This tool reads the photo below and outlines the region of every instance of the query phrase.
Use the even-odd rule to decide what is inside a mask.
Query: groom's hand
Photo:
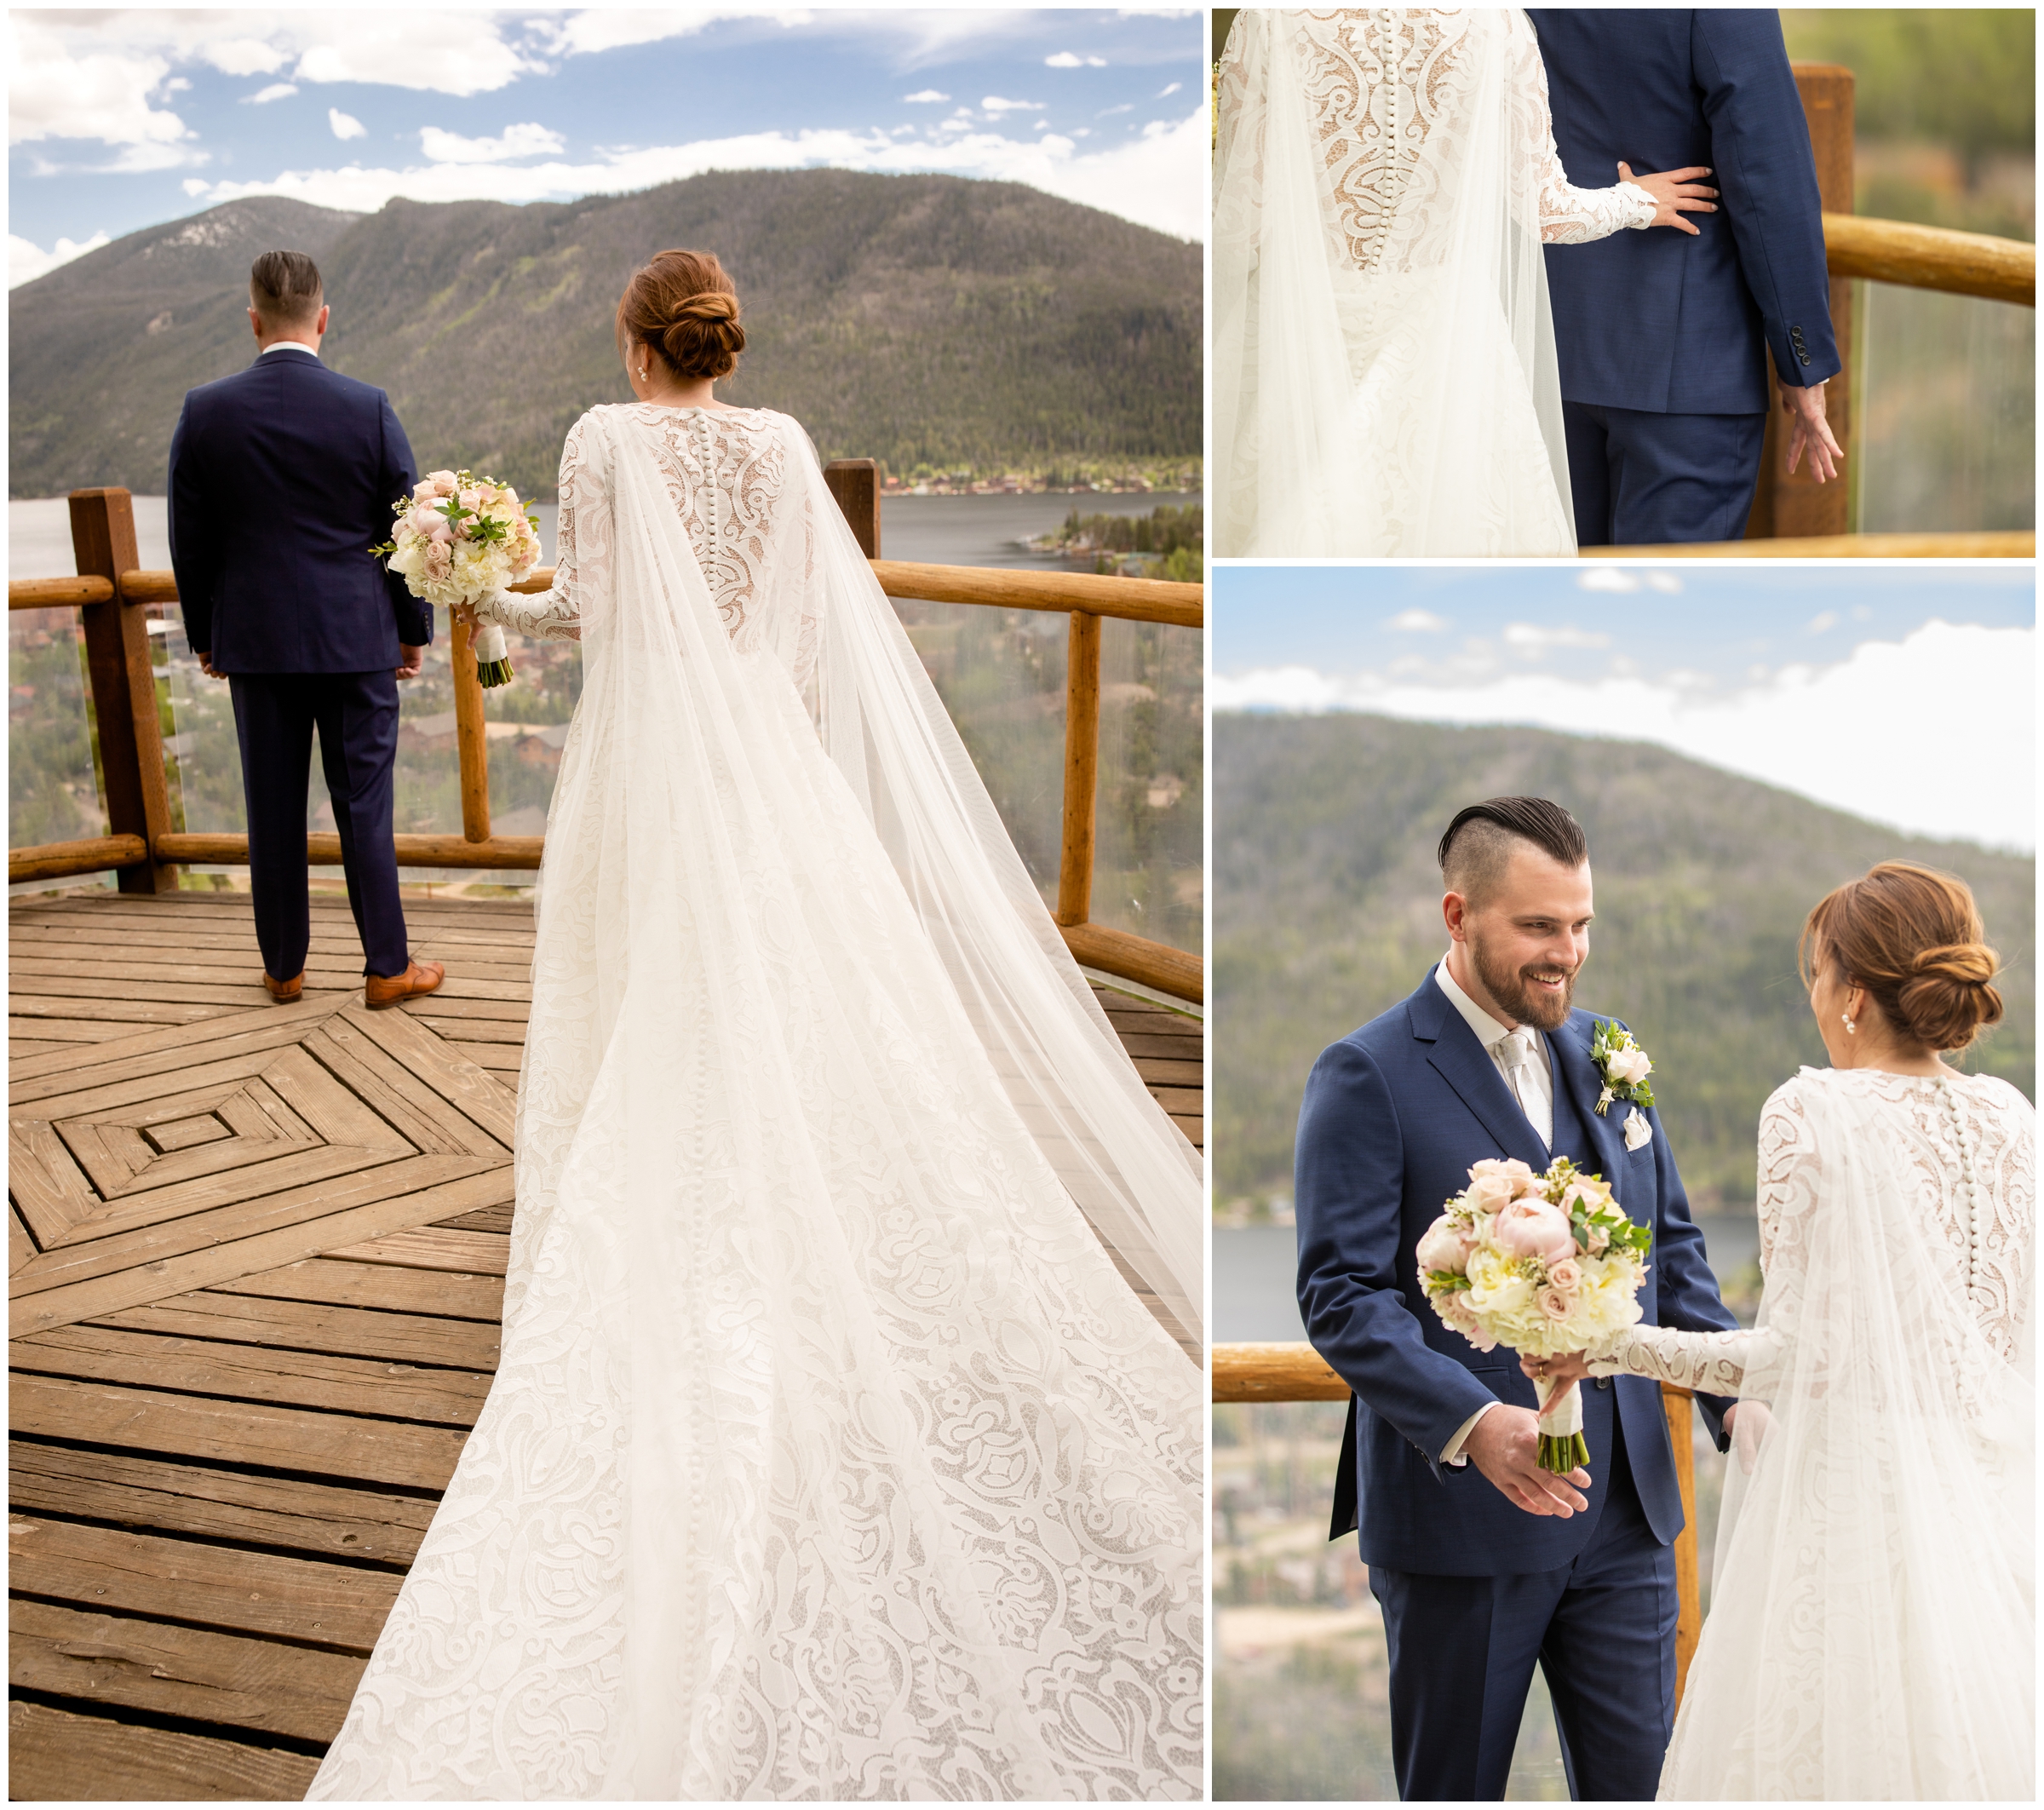
[[[1808,448],[1811,474],[1820,485],[1838,475],[1837,463],[1845,457],[1826,422],[1825,385],[1821,383],[1803,387],[1778,385],[1783,408],[1791,417],[1787,470],[1794,472],[1802,452]]]
[[[401,664],[395,669],[395,675],[399,681],[417,677],[422,668],[422,646],[400,644]]]
[[[1503,1404],[1482,1414],[1462,1448],[1484,1476],[1516,1506],[1531,1514],[1566,1518],[1588,1508],[1588,1499],[1578,1492],[1591,1486],[1590,1474],[1579,1467],[1564,1478],[1543,1470],[1538,1462],[1539,1445],[1536,1416],[1530,1411]]]

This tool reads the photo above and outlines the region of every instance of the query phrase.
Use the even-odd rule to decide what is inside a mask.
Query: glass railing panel
[[[1203,634],[1195,629],[1105,618],[1102,623],[1100,769],[1091,916],[1094,922],[1196,954],[1203,948]]]
[[[9,776],[10,848],[101,836],[108,833],[108,821],[95,763],[95,737],[79,612],[75,608],[9,612]],[[111,886],[112,876],[101,874],[56,882],[35,882],[30,889],[40,890],[52,884]]]
[[[2024,530],[2034,528],[2035,483],[2035,309],[2013,304],[1863,281],[1855,284],[1854,319],[1859,413],[1855,474],[1856,526],[1862,532]]]

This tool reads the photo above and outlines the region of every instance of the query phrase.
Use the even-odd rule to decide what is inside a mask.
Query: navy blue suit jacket
[[[1412,997],[1322,1053],[1306,1085],[1295,1142],[1299,1305],[1310,1342],[1355,1393],[1343,1477],[1338,1479],[1334,1537],[1357,1526],[1364,1563],[1444,1575],[1507,1575],[1553,1569],[1569,1563],[1588,1542],[1601,1508],[1604,1479],[1597,1478],[1591,1512],[1566,1520],[1533,1516],[1514,1506],[1473,1467],[1446,1468],[1437,1460],[1463,1422],[1490,1399],[1534,1409],[1535,1391],[1507,1348],[1483,1353],[1439,1320],[1418,1285],[1417,1241],[1481,1158],[1519,1158],[1539,1171],[1551,1160],[1489,1054],[1430,973]],[[1547,1038],[1554,1059],[1557,1148],[1612,1183],[1618,1203],[1655,1234],[1640,1301],[1645,1323],[1720,1330],[1737,1324],[1720,1300],[1658,1115],[1648,1110],[1652,1140],[1628,1152],[1617,1105],[1600,1119],[1592,1111],[1601,1083],[1589,1053],[1597,1019],[1579,1009]],[[1659,1387],[1648,1378],[1618,1377],[1610,1392],[1583,1387],[1593,1478],[1611,1448],[1610,1415],[1619,1414],[1638,1497],[1658,1539],[1671,1543],[1684,1522]],[[1708,1399],[1705,1416],[1721,1445],[1723,1400]],[[1589,1147],[1566,1151],[1564,1123]]]
[[[330,371],[308,353],[286,350],[262,354],[245,371],[188,392],[170,446],[168,515],[172,559],[189,646],[227,674],[344,673],[397,668],[400,646],[430,643],[433,614],[368,549],[391,537],[393,503],[411,491],[415,473],[408,442],[384,392]]]
[[[1611,186],[1622,158],[1640,175],[1706,165],[1720,192],[1719,213],[1685,215],[1700,231],[1696,238],[1668,227],[1622,232],[1588,244],[1548,246],[1546,256],[1564,400],[1655,413],[1764,413],[1770,406],[1765,348],[1784,383],[1807,388],[1840,371],[1830,321],[1821,205],[1808,130],[1774,10],[1613,9],[1536,9],[1530,12],[1546,67],[1556,144],[1570,183],[1589,188]]]

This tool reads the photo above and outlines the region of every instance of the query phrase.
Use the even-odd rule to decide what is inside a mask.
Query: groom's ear
[[[1442,912],[1444,923],[1452,939],[1461,941],[1468,912],[1468,905],[1466,897],[1458,892],[1450,890],[1444,893],[1442,901]]]

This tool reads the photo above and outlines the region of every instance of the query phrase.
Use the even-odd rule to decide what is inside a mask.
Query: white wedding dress
[[[1224,558],[1572,555],[1576,549],[1542,244],[1580,244],[1651,222],[1653,198],[1630,183],[1588,191],[1569,185],[1553,142],[1544,67],[1530,21],[1519,10],[1386,10],[1243,11],[1236,18],[1220,68],[1214,253],[1214,550]]]
[[[557,582],[544,597],[498,596],[481,613],[520,635],[581,638],[586,679],[549,810],[516,1141],[516,1198],[500,1369],[311,1796],[328,1798],[1188,1798],[1202,1788],[1202,1375],[1119,1275],[1088,1219],[1197,1337],[1203,1193],[1197,1156],[1144,1090],[1042,905],[794,422],[770,411],[598,407],[571,431],[561,466]]]
[[[1633,1373],[1741,1399],[1717,1540],[1711,1609],[1692,1659],[1658,1795],[1671,1800],[2035,1800],[2035,1110],[2017,1090],[1995,1077],[1805,1070],[1768,1100],[1760,1126],[1758,1198],[1766,1292],[1753,1330],[1702,1334],[1639,1326],[1607,1345],[1594,1373]]]

